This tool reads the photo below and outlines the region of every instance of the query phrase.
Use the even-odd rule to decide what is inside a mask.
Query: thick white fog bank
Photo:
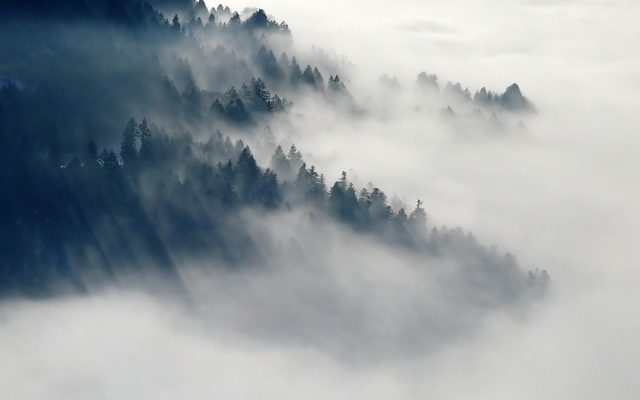
[[[393,366],[353,369],[333,362],[321,353],[310,350],[251,342],[207,329],[180,313],[147,297],[113,293],[98,297],[33,304],[12,304],[2,309],[3,328],[0,332],[0,346],[3,356],[0,360],[4,397],[12,399],[76,399],[97,398],[126,400],[143,398],[166,399],[209,399],[214,398],[237,399],[258,398],[271,399],[302,397],[312,399],[334,398],[345,399],[364,396],[374,399],[393,397],[412,398],[418,393],[412,382],[406,380],[402,371]]]
[[[590,299],[567,299],[549,311],[540,311],[532,324],[514,323],[513,318],[495,317],[487,326],[483,335],[455,345],[433,357],[357,366],[341,363],[317,349],[280,343],[255,341],[217,329],[215,324],[205,324],[180,307],[173,307],[150,297],[130,293],[114,292],[89,298],[33,303],[5,303],[1,310],[0,346],[3,396],[13,399],[83,399],[87,398],[124,399],[151,398],[163,399],[186,398],[195,399],[226,398],[230,399],[300,397],[312,399],[365,397],[374,399],[395,398],[425,398],[531,399],[602,398],[615,394],[616,398],[633,399],[637,393],[637,365],[629,350],[633,348],[638,326],[630,312],[611,314],[605,306],[595,308]],[[617,301],[608,294],[598,293],[594,296],[607,304]],[[614,332],[599,325],[614,325],[625,329]],[[585,314],[602,316],[585,324]],[[619,317],[627,321],[621,327]]]

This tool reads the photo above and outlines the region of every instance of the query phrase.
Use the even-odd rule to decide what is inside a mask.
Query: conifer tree
[[[123,133],[121,144],[121,149],[120,154],[123,164],[127,167],[133,167],[137,159],[138,153],[136,145],[138,133],[138,130],[136,122],[134,118],[131,118],[128,122]]]

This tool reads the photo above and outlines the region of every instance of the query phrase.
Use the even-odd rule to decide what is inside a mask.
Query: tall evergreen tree
[[[292,177],[292,169],[291,164],[280,145],[278,145],[271,159],[271,168],[276,174],[280,176],[285,180],[290,180]]]
[[[343,171],[339,180],[335,182],[330,191],[329,196],[329,204],[331,212],[341,220],[348,223],[352,223],[356,221],[356,215],[358,203],[354,186],[348,182],[346,172]]]
[[[251,117],[245,106],[244,102],[237,95],[231,99],[224,108],[225,108],[226,112],[226,116],[231,120],[238,123],[246,123],[250,121]]]
[[[291,65],[289,71],[289,77],[290,81],[293,85],[297,85],[298,83],[302,81],[302,72],[300,67],[296,59],[296,57],[292,57]]]
[[[210,109],[212,113],[216,116],[223,116],[226,114],[223,106],[219,99],[216,98],[212,103]]]
[[[128,168],[134,166],[136,162],[138,154],[137,145],[138,130],[136,122],[134,118],[130,118],[126,126],[122,136],[121,147],[120,155],[124,166]]]
[[[139,128],[140,145],[139,158],[146,163],[150,162],[153,158],[152,154],[152,150],[151,131],[148,125],[146,118],[145,117],[139,125],[138,130]]]
[[[289,75],[290,67],[290,62],[288,56],[286,52],[283,52],[280,57],[278,61],[279,66],[280,68],[283,72],[286,77],[290,76]]]
[[[258,78],[257,80],[253,79],[252,82],[253,89],[253,93],[252,93],[256,100],[256,102],[261,110],[268,111],[272,109],[271,98],[271,93],[267,90],[265,85],[262,79]]]
[[[181,27],[178,15],[176,14],[175,14],[172,20],[172,25],[171,25],[174,31],[179,32],[181,31]]]
[[[317,68],[318,67],[314,67],[313,71],[314,83],[317,89],[324,89],[324,79],[322,75]]]
[[[248,146],[241,151],[236,164],[236,172],[237,194],[242,200],[248,203],[253,203],[258,199],[257,192],[259,188],[259,184],[260,170],[255,159],[252,154]]]
[[[99,165],[100,165],[106,170],[112,171],[116,170],[120,167],[117,156],[113,150],[104,149],[99,156],[98,161]]]
[[[426,229],[427,217],[426,213],[422,207],[423,202],[419,198],[416,203],[416,208],[412,212],[409,217],[409,219],[413,226],[420,229]]]
[[[263,45],[259,50],[255,58],[256,62],[261,69],[265,77],[268,78],[272,81],[279,81],[285,76],[279,65],[272,50],[267,50],[267,48]]]
[[[303,73],[302,74],[301,78],[304,83],[310,86],[315,86],[315,77],[311,68],[310,65],[307,65]]]
[[[287,156],[287,158],[290,164],[293,171],[295,171],[301,167],[303,163],[303,157],[296,147],[295,144],[292,144],[289,149]]]

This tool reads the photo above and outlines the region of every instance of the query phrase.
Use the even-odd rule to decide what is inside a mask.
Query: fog
[[[636,50],[640,32],[634,22],[640,14],[640,8],[633,2],[582,1],[550,2],[537,1],[407,2],[392,5],[384,2],[326,4],[319,10],[273,2],[268,8],[287,17],[291,26],[300,26],[297,45],[319,42],[349,56],[352,63],[363,68],[356,71],[370,79],[385,73],[396,75],[404,86],[412,84],[419,70],[437,74],[444,80],[460,81],[474,90],[485,85],[496,90],[516,81],[540,112],[526,121],[528,132],[502,135],[454,135],[405,118],[362,129],[323,129],[300,148],[312,148],[319,165],[344,165],[345,157],[354,157],[349,165],[356,175],[409,198],[422,197],[432,218],[441,223],[465,226],[487,240],[514,251],[523,265],[547,267],[553,278],[553,294],[524,325],[492,325],[482,339],[455,348],[421,376],[419,385],[436,398],[634,398],[640,389],[637,378],[639,349],[632,338],[638,334],[638,296],[634,288],[638,278],[636,259],[640,219],[629,207],[639,194],[637,153],[640,148],[634,115],[640,100],[639,58]]]
[[[262,270],[250,268],[238,274],[222,269],[201,269],[197,262],[179,267],[187,296],[127,288],[100,289],[89,295],[43,300],[7,300],[0,305],[0,381],[7,399],[78,398],[315,398],[636,399],[640,391],[640,347],[635,340],[640,334],[637,256],[640,218],[631,207],[640,195],[637,124],[640,87],[640,27],[640,5],[630,1],[404,1],[392,3],[377,1],[361,2],[327,1],[312,5],[280,1],[227,2],[232,8],[259,7],[287,23],[293,32],[295,49],[312,59],[312,44],[334,55],[342,78],[361,113],[314,98],[296,98],[288,117],[270,121],[273,137],[243,137],[265,165],[277,144],[296,144],[307,162],[319,168],[333,182],[344,169],[359,188],[371,182],[411,209],[417,197],[424,200],[429,226],[462,226],[484,243],[515,254],[522,269],[545,268],[552,277],[551,289],[542,299],[513,301],[499,290],[510,286],[473,280],[463,266],[422,257],[329,222],[316,223],[307,209],[269,216],[244,215],[252,231],[267,239],[256,245],[269,264]],[[449,79],[474,92],[484,86],[499,93],[516,81],[537,112],[528,114],[500,113],[501,130],[485,119],[471,120],[462,105],[431,98],[416,90],[415,79],[420,71],[438,75],[441,89]],[[379,89],[381,75],[395,76],[402,87],[396,94]],[[450,103],[457,116],[452,120],[442,117],[441,109]]]

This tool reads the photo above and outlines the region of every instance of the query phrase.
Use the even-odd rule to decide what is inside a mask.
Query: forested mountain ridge
[[[221,133],[226,130],[240,132],[265,123],[277,114],[287,115],[298,96],[316,96],[356,107],[337,71],[321,72],[318,67],[300,63],[293,53],[291,32],[286,24],[273,21],[263,10],[251,10],[244,19],[224,6],[208,10],[203,2],[77,1],[66,2],[9,2],[0,35],[0,152],[1,215],[0,288],[4,294],[51,295],[59,286],[83,291],[91,284],[117,281],[122,273],[138,269],[151,270],[179,281],[176,266],[192,259],[206,259],[231,267],[262,264],[266,256],[254,244],[259,240],[244,222],[246,209],[269,214],[297,209],[343,225],[384,245],[401,247],[427,259],[449,259],[462,266],[465,282],[478,286],[478,298],[497,304],[541,294],[549,281],[546,272],[524,272],[512,257],[487,248],[461,230],[430,227],[420,200],[412,210],[392,209],[383,190],[355,188],[344,172],[340,177],[326,177],[305,161],[296,146],[276,148],[269,165],[260,166],[248,146]],[[496,100],[487,94],[490,104],[519,96],[514,87]],[[37,18],[31,26],[22,22],[36,14]]]

